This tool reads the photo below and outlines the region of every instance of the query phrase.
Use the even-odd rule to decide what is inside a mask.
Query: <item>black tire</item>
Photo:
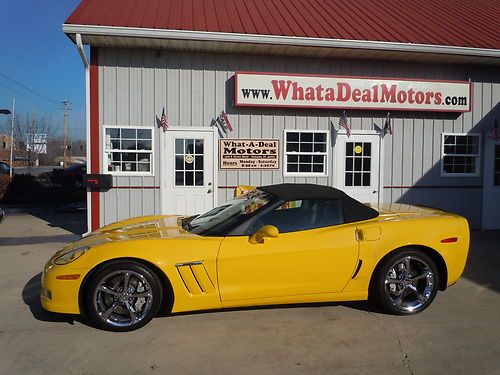
[[[408,315],[415,314],[424,310],[431,304],[436,295],[439,288],[439,271],[433,259],[429,256],[421,251],[409,249],[405,249],[394,253],[383,259],[375,271],[370,284],[369,296],[369,300],[385,312],[397,315]]]
[[[161,283],[154,271],[140,263],[128,260],[108,262],[92,274],[85,286],[83,300],[85,315],[95,327],[109,331],[120,332],[132,331],[144,326],[156,315],[159,310],[162,299],[162,292]],[[125,282],[129,287],[124,290]]]

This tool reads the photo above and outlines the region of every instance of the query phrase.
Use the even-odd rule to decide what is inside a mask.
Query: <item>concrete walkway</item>
[[[500,232],[473,233],[471,254],[465,275],[456,285],[439,294],[431,307],[421,314],[410,317],[395,317],[374,312],[366,303],[337,304],[280,308],[268,308],[181,315],[154,319],[149,325],[135,332],[120,334],[99,331],[64,316],[48,314],[41,309],[38,300],[41,270],[49,256],[66,242],[78,238],[79,226],[86,218],[80,214],[10,213],[0,227],[0,321],[0,374],[184,374],[465,374],[500,374]]]

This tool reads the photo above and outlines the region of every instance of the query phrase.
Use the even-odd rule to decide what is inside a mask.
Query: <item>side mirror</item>
[[[271,225],[266,225],[262,227],[254,234],[255,235],[250,236],[249,241],[250,243],[255,244],[259,244],[264,243],[264,238],[277,238],[279,234],[279,230],[275,226]]]

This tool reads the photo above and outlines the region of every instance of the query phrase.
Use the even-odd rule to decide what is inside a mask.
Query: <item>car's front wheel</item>
[[[112,331],[132,331],[145,325],[155,316],[159,309],[162,298],[161,284],[155,273],[147,267],[137,262],[123,260],[106,264],[94,274],[90,278],[84,290],[84,307],[88,318],[99,328]]]
[[[403,250],[395,253],[386,258],[377,269],[372,280],[369,293],[369,297],[372,302],[385,311],[393,314],[402,315],[406,315],[418,313],[428,307],[436,296],[439,286],[439,274],[435,263],[431,257],[421,251],[413,250]]]

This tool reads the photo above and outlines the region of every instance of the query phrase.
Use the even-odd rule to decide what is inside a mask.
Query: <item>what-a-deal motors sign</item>
[[[381,110],[428,111],[463,112],[471,111],[471,83],[463,81],[447,81],[379,78],[369,77],[355,77],[283,74],[250,72],[236,72],[235,77],[235,85],[236,91],[235,102],[236,106],[300,107],[318,108],[363,109]]]

